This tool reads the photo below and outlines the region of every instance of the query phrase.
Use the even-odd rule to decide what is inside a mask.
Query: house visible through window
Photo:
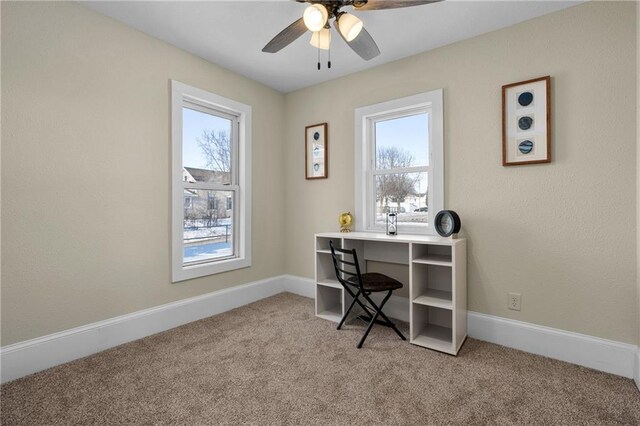
[[[250,265],[249,240],[250,224],[248,206],[249,182],[248,178],[249,140],[248,123],[250,119],[250,107],[173,81],[173,107],[174,205],[173,279],[177,281]],[[179,211],[174,207],[178,204],[183,207]]]
[[[372,173],[374,179],[375,197],[375,225],[386,225],[386,214],[392,212],[397,213],[398,225],[405,223],[420,226],[426,226],[428,221],[428,149],[429,137],[428,128],[429,118],[427,112],[375,121],[373,137],[375,161],[375,168]]]
[[[208,197],[208,209],[212,211],[216,210],[217,208],[217,197],[214,195],[209,194]]]
[[[412,233],[433,233],[433,216],[443,205],[443,174],[442,91],[436,91],[356,109],[356,125],[358,136],[356,180],[357,184],[356,223],[361,230],[380,231],[385,229],[388,213],[396,213],[399,232]]]

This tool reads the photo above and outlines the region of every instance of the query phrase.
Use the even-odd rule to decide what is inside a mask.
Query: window
[[[208,209],[211,210],[216,210],[217,208],[217,199],[215,195],[211,194],[209,194],[208,197]]]
[[[444,202],[443,129],[443,114],[442,89],[356,109],[356,228],[363,231],[385,231],[387,213],[397,213],[398,233],[408,233],[434,234],[433,219],[438,211],[443,209]]]
[[[250,266],[250,199],[250,151],[251,107],[172,80],[172,156],[173,178],[172,201],[173,207],[172,228],[172,277],[175,282]]]

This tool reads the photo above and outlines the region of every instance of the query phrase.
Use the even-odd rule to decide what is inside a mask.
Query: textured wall
[[[2,2],[2,345],[4,345],[242,283],[284,273],[282,208],[284,204],[283,158],[284,95],[221,68],[73,3],[26,3]],[[253,106],[253,264],[251,268],[175,284],[170,283],[170,100],[169,79],[174,79]]]
[[[631,343],[639,342],[636,270],[636,7],[632,2],[591,2],[425,53],[288,94],[286,98],[287,131],[286,178],[288,221],[286,272],[307,277],[313,277],[313,233],[337,229],[337,214],[354,208],[354,108],[443,87],[444,91],[445,115],[445,205],[459,212],[468,241],[469,306],[471,310]],[[501,85],[549,74],[552,78],[553,163],[545,165],[501,167]],[[329,180],[305,181],[303,166],[304,125],[325,121],[329,123]],[[522,293],[522,312],[506,310],[508,291]]]

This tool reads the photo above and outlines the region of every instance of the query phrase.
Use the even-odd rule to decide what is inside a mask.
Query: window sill
[[[241,258],[235,258],[197,265],[183,266],[174,269],[173,273],[172,282],[174,283],[187,280],[210,275],[213,275],[238,269],[246,268],[251,266],[251,259],[246,257]]]

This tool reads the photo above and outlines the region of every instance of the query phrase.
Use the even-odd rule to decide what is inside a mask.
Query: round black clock
[[[459,217],[455,211],[451,210],[442,210],[437,213],[434,220],[436,232],[443,237],[448,237],[459,232],[461,227],[461,222]]]

